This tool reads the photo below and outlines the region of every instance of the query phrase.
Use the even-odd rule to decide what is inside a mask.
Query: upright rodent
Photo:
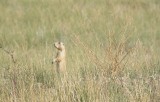
[[[56,63],[56,69],[57,73],[64,72],[66,72],[66,61],[65,57],[66,57],[65,47],[63,43],[61,42],[57,42],[55,43],[54,44],[55,48],[58,50],[57,53],[56,57],[53,61],[52,63]]]

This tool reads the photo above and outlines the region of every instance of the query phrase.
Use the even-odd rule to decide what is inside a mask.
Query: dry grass
[[[160,2],[156,0],[105,0],[83,0],[79,1],[73,0],[60,0],[33,0],[1,0],[0,3],[0,54],[0,102],[160,102],[160,74],[159,53],[160,49],[159,45],[160,41],[159,29],[160,23]],[[67,52],[67,67],[68,73],[66,77],[62,76],[60,78],[56,76],[55,67],[51,63],[54,56],[55,50],[52,43],[59,40],[63,41],[65,44]]]

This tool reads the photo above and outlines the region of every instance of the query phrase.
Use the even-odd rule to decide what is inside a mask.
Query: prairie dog
[[[67,71],[66,70],[66,62],[65,58],[66,56],[65,47],[63,43],[61,42],[56,42],[55,44],[54,42],[54,47],[58,50],[57,53],[56,57],[53,61],[52,63],[56,63],[56,70],[58,73],[63,72]]]

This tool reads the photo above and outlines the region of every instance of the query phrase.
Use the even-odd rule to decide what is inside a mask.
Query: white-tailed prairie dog
[[[66,54],[65,47],[63,43],[61,42],[55,42],[54,45],[54,47],[58,50],[57,53],[56,57],[53,61],[52,63],[56,63],[56,69],[57,73],[63,72],[64,74],[66,71],[66,58],[65,60]]]

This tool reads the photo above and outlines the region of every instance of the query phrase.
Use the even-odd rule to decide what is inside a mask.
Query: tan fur
[[[53,63],[56,63],[56,69],[58,73],[62,72],[66,72],[66,62],[65,58],[66,56],[65,47],[63,43],[61,42],[57,42],[55,43],[54,44],[55,48],[58,50],[57,53],[56,57],[53,61]]]

